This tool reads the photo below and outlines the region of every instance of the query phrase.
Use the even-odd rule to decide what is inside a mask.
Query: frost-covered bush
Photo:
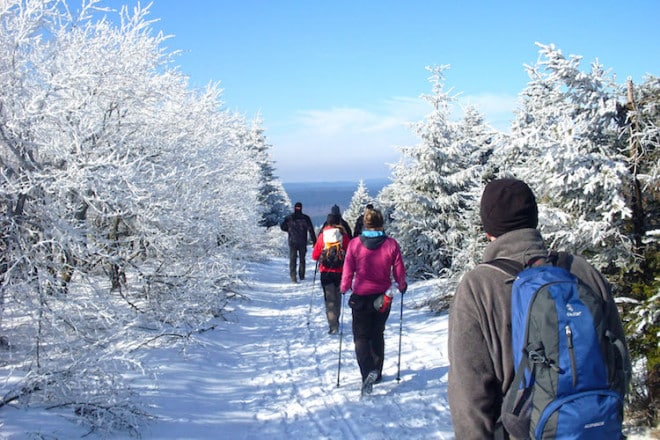
[[[263,178],[269,178],[255,158],[255,150],[267,159],[267,148],[257,121],[250,127],[243,117],[222,109],[219,87],[211,85],[204,90],[190,90],[187,80],[173,64],[173,55],[162,49],[166,36],[152,33],[147,8],[123,9],[117,14],[95,1],[85,1],[75,14],[64,1],[8,0],[0,5],[0,215],[0,349],[7,353],[0,365],[7,377],[0,389],[0,405],[45,402],[51,407],[67,407],[97,430],[122,428],[136,430],[143,413],[123,372],[140,369],[140,354],[150,346],[184,340],[222,315],[246,260],[265,252],[259,224],[269,202],[257,203]]]

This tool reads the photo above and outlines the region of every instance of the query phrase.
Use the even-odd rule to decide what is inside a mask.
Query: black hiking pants
[[[305,266],[306,262],[305,259],[307,248],[306,244],[299,246],[289,244],[289,266],[290,276],[292,281],[296,281],[296,265],[298,262],[298,268],[297,272],[300,280],[304,279],[305,275]]]
[[[370,371],[375,370],[378,372],[378,380],[381,380],[384,358],[384,352],[385,348],[384,339],[385,324],[389,316],[390,309],[383,313],[376,310],[373,305],[374,300],[381,294],[366,295],[364,296],[352,294],[349,300],[349,305],[351,306],[353,319],[352,324],[353,337],[355,346],[355,351],[363,383]]]
[[[321,272],[320,280],[323,288],[325,305],[326,309],[326,314],[330,331],[337,331],[339,328],[339,319],[341,311],[341,302],[342,300],[340,291],[341,273],[331,272]]]

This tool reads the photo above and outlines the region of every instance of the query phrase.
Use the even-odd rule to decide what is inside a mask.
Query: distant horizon
[[[339,205],[342,215],[349,206],[353,196],[358,187],[359,180],[356,182],[345,181],[337,182],[303,182],[283,183],[284,188],[288,195],[292,204],[298,202],[303,203],[303,213],[309,215],[315,228],[321,226],[331,211],[332,205]],[[388,184],[388,179],[363,179],[366,187],[371,197],[375,199],[384,186]]]
[[[327,184],[336,185],[344,184],[349,185],[358,185],[361,179],[365,184],[368,188],[370,182],[373,183],[377,183],[391,181],[391,177],[385,177],[379,178],[375,177],[373,178],[359,178],[355,180],[349,180],[344,178],[339,180],[329,180],[325,179],[316,181],[309,180],[289,181],[284,181],[280,179],[280,181],[284,186],[289,185],[329,185]]]

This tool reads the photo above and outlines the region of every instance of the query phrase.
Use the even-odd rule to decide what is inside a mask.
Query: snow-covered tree
[[[382,188],[376,197],[374,205],[382,211],[384,218],[384,224],[386,232],[390,230],[390,226],[393,220],[392,216],[395,210],[397,194],[403,191],[401,182],[393,181]],[[392,164],[391,167],[392,173],[399,164]]]
[[[4,382],[0,406],[21,401],[69,408],[98,430],[122,429],[136,432],[144,412],[121,371],[139,366],[140,349],[161,341],[180,340],[222,312],[244,260],[260,248],[257,205],[259,171],[249,147],[249,130],[243,118],[223,110],[217,85],[202,91],[189,90],[187,79],[172,66],[172,56],[161,48],[166,36],[152,34],[147,17],[149,8],[122,9],[117,22],[100,18],[98,1],[86,1],[75,16],[63,1],[7,0],[0,5],[0,178],[2,260],[0,264],[0,340],[12,348],[13,377]]]
[[[629,230],[637,253],[641,259],[639,271],[627,271],[618,282],[627,297],[631,298],[632,305],[628,305],[626,316],[629,346],[640,367],[636,369],[631,394],[630,405],[644,415],[649,424],[653,425],[657,419],[660,398],[657,385],[660,381],[660,279],[657,274],[660,260],[660,182],[658,178],[658,169],[660,165],[660,77],[648,76],[644,82],[637,87],[628,79],[626,102],[621,106],[623,123],[623,136],[628,142],[629,167],[632,181],[628,191],[632,213]]]
[[[536,65],[527,68],[531,80],[521,95],[522,102],[512,126],[511,135],[512,142],[494,156],[502,175],[513,175],[529,183],[541,204],[540,226],[551,247],[585,254],[599,269],[610,266],[627,267],[634,261],[630,239],[623,233],[622,224],[632,215],[625,199],[624,189],[629,181],[629,175],[616,122],[618,87],[597,62],[593,63],[589,72],[580,71],[581,56],[566,57],[552,45],[540,45],[540,56]]]
[[[473,203],[471,192],[480,178],[479,153],[482,147],[478,144],[479,138],[469,139],[469,130],[476,130],[477,119],[467,119],[464,128],[468,137],[462,136],[455,123],[450,122],[450,104],[455,100],[444,89],[444,72],[448,66],[429,68],[433,94],[422,96],[432,107],[432,111],[425,120],[415,125],[414,130],[421,142],[413,147],[400,148],[404,157],[395,167],[392,187],[394,204],[390,232],[400,243],[409,275],[423,277],[436,276],[451,269],[455,255],[463,249],[467,225],[466,215]],[[470,118],[477,118],[473,112],[468,112]]]
[[[261,119],[257,117],[253,122],[251,127],[248,148],[252,150],[252,160],[258,165],[261,181],[259,186],[258,205],[261,215],[259,225],[268,228],[278,225],[287,214],[291,205],[290,200],[281,182],[275,175],[275,166],[269,151],[271,147],[266,141]]]
[[[464,204],[456,215],[450,233],[449,243],[453,243],[452,262],[451,270],[454,276],[459,277],[480,262],[486,242],[480,219],[479,206],[482,191],[491,171],[488,167],[494,150],[497,143],[502,141],[504,136],[488,126],[480,112],[472,106],[464,108],[464,116],[456,125],[454,143],[457,147],[458,154],[465,154],[466,158],[461,166],[466,167],[448,178],[455,182],[463,194]]]
[[[660,225],[660,204],[659,200],[660,196],[660,97],[660,77],[648,75],[645,82],[636,87],[630,79],[627,84],[627,91],[626,102],[621,109],[625,115],[623,125],[624,138],[627,142],[627,150],[629,167],[633,183],[630,192],[634,241],[638,248],[650,243],[657,248]]]
[[[353,226],[360,215],[362,215],[365,207],[368,203],[373,203],[373,200],[370,195],[367,187],[363,179],[360,179],[355,192],[354,192],[348,207],[343,213],[343,217],[353,228]]]

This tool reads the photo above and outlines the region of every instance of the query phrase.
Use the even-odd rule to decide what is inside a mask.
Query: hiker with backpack
[[[458,286],[450,309],[448,331],[448,353],[450,364],[448,379],[448,397],[456,439],[462,440],[524,438],[597,438],[620,439],[624,398],[630,378],[630,365],[622,324],[607,280],[581,256],[549,251],[538,229],[538,208],[533,192],[526,183],[516,179],[498,179],[487,184],[481,198],[480,213],[483,227],[489,242],[485,249],[482,263],[464,275]]]
[[[350,240],[350,236],[345,230],[338,215],[332,213],[327,216],[325,225],[319,234],[312,252],[312,259],[318,262],[321,284],[323,289],[327,320],[329,325],[329,334],[333,335],[339,332],[339,319],[341,311],[341,302],[340,285],[346,250]]]
[[[385,350],[384,337],[385,324],[389,316],[392,297],[386,294],[395,281],[400,294],[404,294],[407,289],[405,268],[399,245],[396,240],[386,235],[383,229],[384,221],[382,213],[374,208],[364,212],[364,223],[365,229],[359,237],[350,241],[346,254],[340,287],[342,294],[352,290],[349,300],[349,304],[352,310],[352,327],[355,350],[362,381],[362,392],[371,393],[373,384],[381,382]]]
[[[309,216],[302,212],[302,202],[296,202],[293,213],[287,216],[280,225],[281,230],[288,233],[289,257],[289,269],[291,281],[297,284],[296,269],[296,265],[298,262],[298,269],[297,274],[300,280],[304,280],[306,264],[305,259],[307,248],[307,242],[308,234],[312,244],[316,242],[316,236],[312,222]]]
[[[339,218],[339,223],[351,239],[353,237],[353,233],[347,221],[341,216],[341,212],[339,206],[335,204],[335,205],[332,206],[331,210],[331,214],[337,216],[338,220]],[[321,230],[328,225],[327,221],[322,225]]]

